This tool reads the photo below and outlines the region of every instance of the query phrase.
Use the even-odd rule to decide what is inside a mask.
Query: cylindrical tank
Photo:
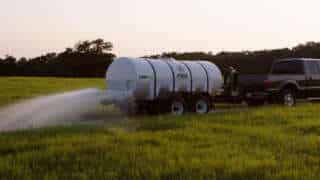
[[[125,99],[131,99],[139,101],[150,101],[167,97],[172,94],[177,93],[204,93],[213,96],[216,92],[222,88],[223,81],[221,72],[215,64],[207,61],[179,61],[172,59],[158,59],[136,58],[116,58],[109,67],[106,74],[107,88],[107,94],[112,94],[112,101],[122,101]]]

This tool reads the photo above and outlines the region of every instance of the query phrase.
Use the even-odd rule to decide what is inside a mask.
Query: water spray
[[[80,119],[84,114],[95,111],[100,104],[102,94],[104,93],[101,90],[92,88],[83,90],[62,93],[49,96],[46,96],[24,101],[10,106],[0,110],[0,131],[5,131],[35,128],[43,127],[51,125],[57,125],[65,123],[71,123]]]

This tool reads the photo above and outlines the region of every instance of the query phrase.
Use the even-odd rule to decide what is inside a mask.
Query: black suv
[[[269,74],[265,75],[240,75],[238,81],[238,85],[239,91],[242,97],[250,104],[254,105],[263,104],[265,101],[282,103],[287,106],[295,106],[297,98],[304,98],[310,100],[320,100],[320,59],[293,58],[291,59],[283,59],[275,61],[273,65]]]

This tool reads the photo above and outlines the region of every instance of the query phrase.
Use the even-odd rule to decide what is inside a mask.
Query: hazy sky
[[[245,50],[290,47],[308,41],[320,41],[320,15],[319,10],[320,0],[181,0],[0,0],[0,57],[9,54],[19,57],[23,56],[31,57],[54,51],[62,51],[66,47],[71,46],[80,40],[90,40],[100,37],[114,43],[114,52],[119,56],[139,56],[158,53],[165,51],[211,51],[215,53],[224,50]]]

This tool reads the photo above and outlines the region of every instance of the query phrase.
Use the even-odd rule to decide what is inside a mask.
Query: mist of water
[[[103,92],[101,90],[90,88],[92,89],[88,89],[63,93],[49,96],[41,97],[29,100],[24,101],[17,104],[11,105],[0,110],[0,131],[20,130],[21,129],[37,128],[52,125],[57,125],[62,123],[66,123],[70,122],[77,121],[85,114],[96,110],[100,103],[101,96],[103,96]]]

